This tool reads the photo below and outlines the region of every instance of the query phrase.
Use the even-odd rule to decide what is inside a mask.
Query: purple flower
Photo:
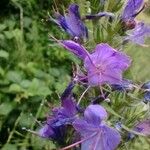
[[[144,83],[141,88],[146,90],[150,90],[150,81],[149,81],[145,83]]]
[[[127,0],[127,2],[123,11],[122,16],[121,16],[123,20],[127,20],[134,19],[141,11],[144,6],[144,0]]]
[[[66,100],[67,99],[72,97],[72,91],[75,85],[75,81],[71,81],[67,87],[62,94],[60,100],[61,98],[62,102]]]
[[[84,47],[77,43],[71,40],[63,40],[65,41],[61,41],[61,42],[65,49],[66,48],[67,49],[78,57],[82,59],[86,59],[85,58],[88,54],[88,53]]]
[[[121,91],[122,92],[126,91],[130,91],[134,89],[134,87],[131,80],[128,80],[124,79],[121,84],[112,84],[111,86],[113,90]]]
[[[139,123],[135,126],[134,130],[143,134],[147,136],[149,136],[150,134],[150,120],[145,120]]]
[[[107,113],[105,109],[102,106],[98,105],[89,105],[86,109],[84,113],[84,118],[80,119],[76,119],[73,124],[75,130],[81,134],[81,140],[84,140],[82,143],[81,146],[81,150],[86,150],[84,149],[93,150],[112,150],[116,149],[121,139],[120,135],[118,131],[108,126],[104,123],[103,124],[103,120],[107,118]],[[83,139],[87,139],[85,140]]]
[[[107,83],[110,84],[120,84],[122,81],[122,72],[126,70],[130,65],[131,61],[128,56],[125,55],[125,54],[114,49],[107,44],[103,44],[103,43],[97,45],[93,53],[89,55],[91,56],[86,58],[84,62],[84,65],[88,73],[88,80],[89,84],[93,86],[100,85]]]
[[[68,14],[67,14],[64,16],[61,15],[57,13],[58,14],[55,14],[56,19],[51,18],[52,22],[53,21],[62,28],[62,29],[73,37],[86,38],[88,38],[88,33],[87,28],[82,21],[79,13],[79,6],[75,4],[71,4],[68,9]]]
[[[144,0],[128,0],[125,7],[121,17],[122,18],[123,24],[126,29],[132,29],[130,33],[125,36],[124,42],[129,41],[131,41],[136,44],[144,46],[145,39],[146,37],[150,37],[150,26],[146,25],[142,22],[137,23],[134,19],[135,19],[135,18],[144,8],[145,7]]]
[[[149,92],[145,92],[144,94],[144,98],[143,102],[146,103],[150,102],[150,90]]]
[[[142,22],[139,22],[133,30],[131,30],[131,32],[125,37],[125,41],[131,41],[136,44],[143,45],[144,45],[145,39],[146,37],[150,37],[150,26],[146,25]]]
[[[121,16],[122,24],[123,22],[123,27],[128,30],[133,29],[135,28],[136,24],[137,24],[135,20],[134,20],[137,15],[143,10],[145,5],[144,4],[144,0],[128,0],[126,3],[125,7]]]
[[[54,109],[52,111],[52,115],[48,117],[48,118],[45,124],[39,131],[39,135],[44,138],[48,138],[56,141],[62,144],[64,141],[65,140],[64,137],[66,135],[67,129],[67,125],[71,125],[75,118],[76,112],[77,114],[76,106],[75,102],[71,99],[66,99],[62,101],[62,106]]]
[[[146,103],[150,102],[150,81],[149,81],[145,83],[144,83],[142,87],[140,88],[144,89],[144,98],[143,102]]]
[[[113,84],[120,84],[122,81],[122,72],[126,70],[130,65],[131,61],[129,57],[123,53],[116,50],[111,47],[107,44],[102,43],[97,45],[93,53],[89,54],[87,50],[82,46],[73,41],[69,41],[67,40],[62,42],[63,46],[71,52],[73,53],[83,60],[84,60],[84,66],[87,71],[87,76],[89,85],[94,86],[101,85],[106,83]]]

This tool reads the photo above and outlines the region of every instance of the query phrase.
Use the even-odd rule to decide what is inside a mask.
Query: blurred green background
[[[48,11],[51,15],[53,11],[53,5],[58,6],[60,11],[69,5],[70,0],[61,1],[61,0],[50,0],[1,0],[0,3],[0,148],[3,150],[12,150],[21,149],[19,150],[33,149],[37,150],[42,149],[48,150],[55,149],[55,145],[51,142],[47,140],[44,140],[27,132],[22,130],[22,126],[34,130],[39,127],[33,118],[36,118],[40,120],[44,120],[49,110],[47,106],[52,106],[59,103],[58,98],[67,84],[70,80],[72,62],[78,61],[70,54],[63,49],[54,44],[48,37],[48,33],[52,33],[57,37],[61,38],[67,36],[56,27],[52,23],[48,21]],[[150,79],[150,47],[146,47],[136,46],[132,44],[128,44],[125,48],[126,52],[133,58],[133,63],[130,70],[132,79],[141,83]],[[150,23],[150,19],[149,10],[139,16],[139,20],[146,20],[147,23]],[[147,40],[147,44],[150,44],[150,40]]]

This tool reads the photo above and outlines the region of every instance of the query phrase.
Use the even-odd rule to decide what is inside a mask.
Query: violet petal
[[[82,59],[85,59],[88,54],[88,53],[84,47],[77,43],[71,40],[65,40],[61,41],[61,42],[64,47],[65,48],[74,54],[78,57]]]
[[[141,122],[136,125],[134,129],[136,131],[146,135],[147,136],[149,136],[150,134],[150,120],[145,120]]]
[[[146,36],[147,37],[150,37],[150,26],[147,25],[142,22],[139,22],[133,30],[130,30],[132,31],[128,34],[129,35],[125,37],[125,41],[130,41],[134,43],[139,45],[143,45],[145,41]]]
[[[139,10],[140,12],[140,7],[141,9],[144,4],[144,0],[128,0],[126,4],[122,15],[122,19],[127,19],[134,18],[138,12]]]
[[[84,113],[84,116],[87,122],[93,123],[95,125],[99,125],[101,121],[107,118],[107,112],[106,111],[102,106],[98,105],[89,105],[86,109]]]
[[[85,58],[84,65],[88,73],[88,81],[91,86],[95,86],[105,84],[105,83],[112,84],[120,84],[122,80],[122,72],[124,71],[130,66],[131,62],[130,58],[126,55],[125,54],[114,49],[107,44],[102,43],[97,45],[94,52],[88,57]]]
[[[68,13],[65,17],[66,23],[67,24],[69,29],[72,31],[73,35],[74,36],[88,38],[88,32],[86,27],[81,20],[81,18],[79,12],[79,6],[75,4],[72,4],[69,6]]]

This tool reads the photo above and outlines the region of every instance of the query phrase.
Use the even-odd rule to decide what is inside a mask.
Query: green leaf
[[[106,104],[103,104],[106,110],[111,114],[112,114],[117,117],[123,119],[123,117],[116,113],[109,105],[105,103]]]
[[[0,32],[2,32],[7,26],[4,24],[0,24]]]
[[[5,40],[5,38],[4,34],[0,34],[0,40]]]
[[[14,93],[19,93],[23,91],[21,87],[17,84],[11,84],[9,88],[9,92]]]
[[[30,84],[31,86],[31,81],[29,80],[25,80],[21,81],[20,85],[21,87],[26,89],[29,88]]]
[[[38,95],[46,96],[51,94],[52,93],[49,89],[48,87],[44,86],[43,86],[39,88],[37,92],[38,92]]]
[[[13,109],[13,105],[9,102],[9,103],[4,102],[6,103],[2,103],[0,106],[0,115],[6,115],[4,116],[8,115],[8,113]]]
[[[30,96],[36,96],[37,95],[42,96],[46,96],[51,94],[51,92],[48,87],[48,86],[45,85],[45,83],[35,78],[34,78],[31,83],[28,89],[27,90]]]
[[[14,35],[13,36],[12,32],[8,31],[5,31],[4,33],[7,39],[12,39]]]
[[[30,116],[30,114],[23,114],[21,117],[20,121],[19,119],[19,125],[21,126],[30,127],[33,122],[33,117]]]
[[[17,145],[11,144],[5,144],[3,148],[0,150],[17,150]]]
[[[8,59],[9,55],[9,53],[3,50],[0,50],[0,57],[6,59]]]
[[[0,69],[0,75],[3,76],[4,76],[5,72],[3,68],[1,66]]]
[[[9,71],[6,76],[7,79],[12,82],[16,83],[20,83],[22,79],[22,76],[20,72],[14,71]]]
[[[24,20],[24,27],[27,28],[31,25],[32,21],[32,19],[28,17],[24,17],[23,22]]]
[[[150,141],[150,138],[148,137],[136,136],[135,138],[125,143],[124,147],[117,149],[120,150],[126,150],[124,149],[128,150],[126,149],[131,150],[149,150],[150,148],[150,143],[149,145]]]

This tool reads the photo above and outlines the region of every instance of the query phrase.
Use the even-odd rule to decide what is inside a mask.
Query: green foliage
[[[59,103],[58,99],[60,93],[62,93],[67,84],[70,80],[71,62],[80,63],[73,56],[48,39],[48,33],[51,33],[59,38],[65,37],[67,36],[51,23],[47,21],[48,11],[51,15],[53,11],[53,7],[61,12],[68,6],[70,2],[77,2],[80,6],[81,14],[89,13],[89,6],[92,13],[96,13],[100,11],[121,12],[121,8],[124,1],[112,0],[108,0],[105,6],[98,5],[100,0],[82,0],[68,0],[64,1],[56,0],[9,0],[4,6],[5,10],[1,10],[0,17],[0,88],[0,146],[2,150],[32,149],[39,150],[43,149],[45,150],[56,149],[56,145],[48,140],[42,139],[23,130],[22,127],[38,130],[39,126],[36,122],[33,116],[39,120],[43,120],[51,107]],[[110,122],[114,123],[120,119],[127,128],[132,128],[136,121],[141,119],[146,115],[147,115],[143,109],[143,103],[141,103],[139,95],[137,95],[137,91],[133,91],[133,95],[128,95],[128,93],[113,93],[110,95],[112,103],[112,108],[109,105],[103,104],[109,113]],[[87,43],[89,49],[93,49],[95,44],[95,43],[106,42],[110,44],[115,48],[120,48],[119,42],[123,39],[118,39],[120,28],[120,23],[117,19],[110,23],[107,17],[92,23],[87,21],[87,25],[90,29],[90,31],[94,31],[94,35],[90,35],[90,38],[95,40]],[[133,59],[133,64],[129,72],[126,73],[126,76],[135,81],[144,82],[150,78],[149,69],[149,56],[150,58],[149,48],[138,48],[132,45],[124,48]],[[149,150],[148,139],[139,137],[132,140],[125,145],[121,145],[121,149],[138,149],[139,143],[143,143],[145,146],[145,150]],[[134,104],[138,102],[138,107]],[[122,109],[126,105],[126,110]]]
[[[32,136],[28,133],[22,130],[22,127],[32,128],[38,127],[34,120],[30,115],[32,113],[35,118],[43,119],[50,108],[44,106],[48,103],[55,102],[57,103],[58,97],[56,93],[62,93],[63,90],[67,83],[70,79],[68,73],[72,69],[66,66],[71,63],[72,57],[68,57],[69,55],[64,50],[60,48],[56,45],[50,44],[52,43],[48,38],[48,32],[55,32],[58,37],[59,35],[58,31],[53,27],[51,23],[46,21],[47,16],[47,12],[52,10],[52,1],[46,0],[41,1],[33,0],[22,0],[24,1],[16,0],[10,0],[9,3],[6,3],[6,14],[1,13],[0,26],[0,73],[0,136],[0,147],[5,150],[10,149],[15,149],[19,148],[24,149],[28,149],[30,146],[34,149],[51,149],[55,147],[52,142],[46,141],[43,140],[42,145],[39,137]]]

